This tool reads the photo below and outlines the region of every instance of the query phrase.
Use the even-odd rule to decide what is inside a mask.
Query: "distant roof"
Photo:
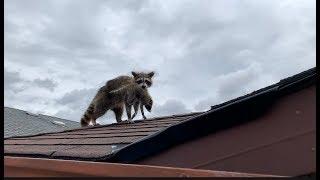
[[[114,124],[68,130],[63,132],[42,134],[17,138],[7,138],[4,142],[4,155],[66,159],[128,163],[133,163],[140,159],[147,157],[178,144],[228,128],[253,120],[260,116],[281,96],[295,92],[314,84],[316,79],[316,74],[315,67],[309,70],[281,81],[275,84],[246,95],[213,107],[210,111],[161,117],[145,120],[139,120],[132,124]],[[235,117],[242,117],[241,119]]]
[[[72,121],[49,116],[40,114],[35,114],[25,111],[8,107],[4,107],[4,136],[5,138],[9,137],[18,136],[32,135],[41,133],[54,132],[62,131],[68,129],[72,129],[80,127],[79,122]]]

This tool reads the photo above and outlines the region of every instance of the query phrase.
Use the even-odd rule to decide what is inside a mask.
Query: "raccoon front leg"
[[[140,107],[141,113],[143,117],[143,119],[146,119],[146,116],[144,114],[144,109],[142,108],[144,108],[142,104],[143,103],[140,103]]]
[[[134,108],[134,113],[132,117],[132,119],[135,117],[138,112],[139,108],[139,106],[140,102],[138,101],[136,102],[135,102],[133,106]]]
[[[127,103],[125,104],[126,108],[126,111],[128,119],[128,122],[131,123],[133,122],[131,116],[131,111],[132,105]]]
[[[123,105],[116,107],[112,109],[115,115],[117,123],[119,123],[123,120],[121,120],[123,112]]]

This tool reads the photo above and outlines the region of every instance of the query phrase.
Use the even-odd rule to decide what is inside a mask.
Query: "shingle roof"
[[[81,128],[52,133],[45,133],[29,136],[10,138],[5,139],[5,154],[8,155],[51,158],[70,159],[97,161],[106,157],[113,153],[115,151],[127,145],[137,141],[177,123],[179,123],[201,113],[195,113],[185,114],[179,115],[167,116],[143,120],[136,120],[134,124],[119,123],[90,127]]]
[[[126,147],[121,149],[104,160],[105,161],[111,162],[132,163],[144,158],[160,152],[173,146],[179,144],[213,133],[252,121],[265,114],[273,105],[279,99],[284,96],[301,90],[310,86],[315,85],[317,76],[316,71],[316,67],[308,70],[282,80],[277,83],[253,92],[249,94],[239,97],[216,106],[212,106],[211,110],[195,116],[187,120],[163,130],[140,141],[131,144]]]
[[[55,132],[64,130],[68,129],[72,129],[80,127],[79,123],[74,121],[67,120],[49,116],[40,114],[34,114],[25,111],[7,107],[4,107],[4,138],[15,136],[19,136],[30,135],[49,132]]]
[[[132,163],[144,158],[160,152],[173,146],[179,144],[216,132],[252,121],[263,115],[281,97],[295,92],[315,84],[317,76],[315,67],[310,69],[279,81],[279,82],[251,93],[212,107],[209,111],[195,116],[185,121],[170,127],[149,137],[137,142],[131,144],[126,147],[121,149],[104,160],[105,161],[111,162]]]
[[[42,134],[33,136],[16,138],[9,138],[4,141],[4,155],[38,157],[68,159],[96,161],[105,161],[112,162],[131,163],[143,158],[159,152],[175,145],[228,128],[253,120],[260,116],[267,111],[278,98],[284,95],[289,94],[314,84],[316,79],[316,74],[315,67],[309,70],[283,80],[275,84],[246,95],[213,107],[212,109],[206,112],[202,112],[180,115],[169,116],[137,121],[133,124],[114,124],[70,130],[58,133]]]

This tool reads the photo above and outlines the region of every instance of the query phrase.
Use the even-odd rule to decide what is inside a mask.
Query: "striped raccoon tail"
[[[82,117],[80,121],[82,127],[88,126],[91,120],[92,114],[93,116],[94,109],[94,105],[92,104],[90,104],[88,108]]]

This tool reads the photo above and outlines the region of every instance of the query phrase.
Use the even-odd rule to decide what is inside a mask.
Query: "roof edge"
[[[114,163],[109,163],[89,162],[69,160],[58,160],[34,158],[13,157],[5,156],[4,159],[5,172],[4,170],[5,177],[11,177],[18,176],[23,177],[31,175],[37,177],[45,175],[46,176],[78,176],[95,177],[99,176],[110,177],[163,177],[231,177],[285,177],[283,176],[270,175],[253,173],[246,173],[223,171],[219,171],[196,169],[172,167],[144,165],[134,165]],[[89,172],[88,169],[92,169]],[[105,169],[102,172],[101,169]]]

